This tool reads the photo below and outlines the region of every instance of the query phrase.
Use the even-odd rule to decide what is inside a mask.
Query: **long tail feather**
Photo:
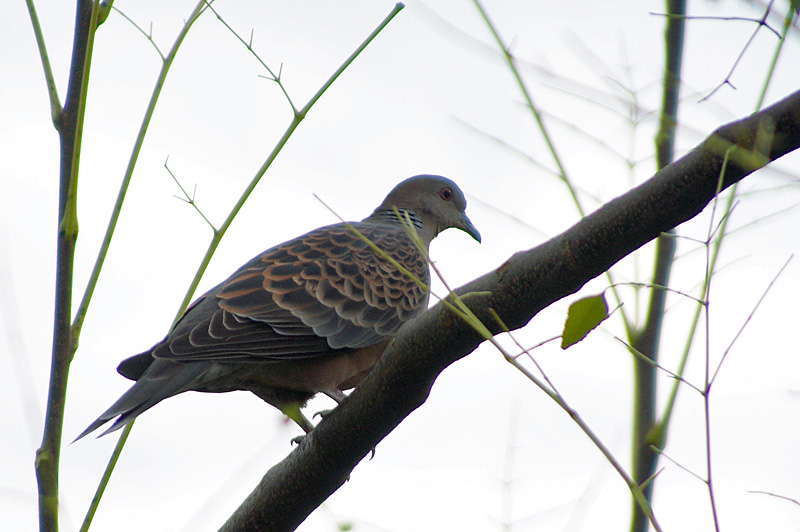
[[[191,389],[191,384],[199,377],[208,370],[209,365],[205,363],[179,363],[162,360],[156,360],[134,385],[124,393],[120,398],[85,429],[73,442],[77,441],[96,430],[108,422],[114,420],[111,426],[98,437],[102,436],[119,429],[134,419],[140,414],[166,398]]]

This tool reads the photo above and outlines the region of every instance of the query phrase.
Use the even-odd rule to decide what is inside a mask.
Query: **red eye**
[[[440,198],[446,201],[449,201],[452,197],[452,189],[448,187],[441,189],[438,194],[439,194]]]

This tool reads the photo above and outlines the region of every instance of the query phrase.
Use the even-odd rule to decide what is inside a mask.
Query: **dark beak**
[[[460,223],[457,227],[465,232],[474,238],[477,242],[481,243],[481,234],[473,224],[464,212],[460,220]]]

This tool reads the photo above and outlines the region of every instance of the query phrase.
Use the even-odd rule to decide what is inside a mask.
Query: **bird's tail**
[[[79,440],[111,420],[115,420],[99,437],[118,430],[130,422],[143,412],[164,399],[188,390],[191,384],[208,369],[208,365],[199,363],[178,363],[165,360],[156,360],[132,387],[127,390],[117,401],[86,428],[73,442]]]

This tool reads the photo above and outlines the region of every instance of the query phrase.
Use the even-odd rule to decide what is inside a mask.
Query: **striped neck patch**
[[[398,208],[396,213],[394,209],[376,210],[370,217],[370,218],[396,224],[405,224],[409,219],[416,229],[421,229],[423,225],[422,221],[413,210]]]

